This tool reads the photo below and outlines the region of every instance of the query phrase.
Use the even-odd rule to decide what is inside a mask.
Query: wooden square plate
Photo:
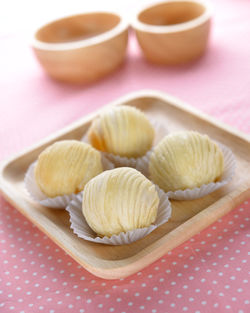
[[[231,210],[250,196],[250,185],[249,181],[250,167],[250,143],[247,136],[224,125],[190,107],[169,95],[154,91],[141,91],[129,95],[115,101],[112,105],[129,105],[137,107],[144,111],[147,115],[166,123],[170,132],[183,129],[192,129],[206,134],[231,148],[237,159],[236,173],[232,181],[224,187],[201,199],[189,201],[172,201],[173,212],[170,220],[166,223],[141,240],[128,245],[118,246],[110,246],[89,242],[79,238],[70,229],[68,213],[64,210],[53,210],[39,205],[31,200],[24,190],[23,179],[28,166],[35,160],[40,152],[47,146],[58,140],[67,139],[80,139],[87,130],[92,120],[100,111],[85,117],[67,127],[20,154],[2,163],[0,170],[0,186],[3,196],[24,215],[87,270],[97,276],[108,279],[115,279],[128,276],[140,270],[150,264],[206,227]]]

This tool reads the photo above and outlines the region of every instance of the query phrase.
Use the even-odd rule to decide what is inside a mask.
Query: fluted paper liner
[[[109,237],[105,236],[103,237],[98,237],[96,233],[90,228],[82,212],[82,196],[84,191],[75,196],[75,197],[66,208],[70,215],[71,228],[75,234],[79,237],[89,241],[105,244],[112,245],[119,245],[128,244],[138,240],[144,237],[150,233],[158,227],[168,221],[171,216],[172,209],[166,193],[156,186],[157,191],[160,199],[155,223],[150,225],[149,227],[141,228],[136,229],[125,232],[121,232],[120,234]]]
[[[217,142],[217,143],[221,150],[223,154],[224,160],[224,168],[223,173],[219,181],[210,183],[208,184],[204,184],[198,188],[181,190],[173,191],[168,191],[167,194],[170,199],[183,200],[191,200],[200,198],[207,195],[220,188],[227,184],[231,180],[234,175],[236,167],[236,161],[234,156],[231,150],[227,147],[222,144]],[[153,151],[150,151],[142,158],[137,162],[136,169],[143,173],[144,175],[150,179],[149,171],[148,168],[150,156]]]
[[[71,200],[75,198],[76,194],[72,194],[54,197],[55,198],[48,198],[40,189],[36,182],[35,177],[34,169],[35,167],[36,161],[30,165],[25,175],[24,181],[26,190],[32,199],[37,202],[44,206],[49,207],[55,209],[65,209],[70,202]],[[105,170],[109,170],[114,168],[114,164],[102,155],[102,161],[103,169]]]
[[[144,157],[134,158],[123,157],[118,155],[115,155],[111,153],[104,152],[100,152],[108,159],[117,167],[128,167],[137,168],[138,165],[138,161],[140,164],[140,159]],[[153,127],[155,131],[155,137],[153,142],[153,146],[160,142],[161,139],[166,136],[169,132],[167,128],[163,122],[158,121],[151,119],[150,118],[150,122]],[[87,133],[82,137],[82,141],[86,142],[86,143],[90,144],[87,137]]]

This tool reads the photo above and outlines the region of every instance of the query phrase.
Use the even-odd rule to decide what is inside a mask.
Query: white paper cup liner
[[[137,165],[141,158],[145,157],[145,156],[137,158],[132,158],[122,157],[118,155],[113,155],[115,154],[104,152],[100,152],[108,159],[117,167],[128,167],[137,168]],[[151,119],[150,118],[150,122],[153,127],[155,131],[155,137],[153,142],[153,146],[160,142],[161,139],[169,133],[165,124],[162,122]],[[85,142],[90,144],[87,137],[86,133],[82,138],[81,140]]]
[[[210,183],[209,184],[205,184],[198,188],[181,190],[167,192],[167,194],[170,199],[183,200],[191,200],[200,198],[207,195],[220,188],[227,184],[231,180],[234,175],[236,167],[236,160],[231,150],[227,147],[222,144],[217,142],[223,154],[224,158],[224,170],[222,176],[219,181]],[[149,178],[149,172],[148,168],[150,156],[153,151],[149,151],[144,157],[139,160],[136,165],[136,169],[143,173],[147,177]]]
[[[24,181],[25,187],[26,190],[32,199],[37,202],[44,206],[49,207],[55,209],[65,209],[70,202],[70,201],[74,199],[76,195],[74,194],[59,196],[52,198],[48,198],[40,189],[36,182],[34,170],[36,162],[33,162],[29,167],[25,175]],[[114,168],[114,164],[102,155],[102,161],[103,169],[105,170],[109,170]]]
[[[120,234],[109,237],[98,237],[96,233],[91,229],[87,223],[85,218],[82,212],[82,192],[75,196],[75,197],[66,208],[70,215],[70,220],[71,226],[70,226],[73,231],[77,236],[86,240],[98,243],[106,244],[111,245],[118,245],[129,244],[140,239],[144,237],[150,233],[158,227],[168,221],[171,216],[172,209],[166,193],[156,186],[157,191],[160,199],[157,216],[155,223],[148,227],[127,231],[129,232],[121,232]]]

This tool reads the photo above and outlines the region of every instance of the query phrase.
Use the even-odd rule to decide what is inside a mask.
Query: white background
[[[149,0],[76,0],[4,0],[0,0],[0,35],[4,35],[12,33],[24,34],[30,35],[36,28],[49,21],[64,16],[89,11],[97,11],[106,10],[121,13],[127,18],[131,18],[138,8],[157,1]]]

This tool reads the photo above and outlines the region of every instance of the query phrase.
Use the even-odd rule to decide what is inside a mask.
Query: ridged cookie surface
[[[150,158],[149,167],[150,178],[165,191],[170,191],[183,190],[188,188],[192,189],[196,187],[216,181],[222,174],[224,167],[223,155],[218,145],[207,136],[194,131],[184,131],[171,134],[163,138],[161,142],[156,146]]]
[[[124,167],[103,172],[88,182],[85,187],[83,195],[82,210],[88,224],[95,232],[101,236],[110,236],[138,228],[147,227],[155,221],[159,203],[159,198],[155,186],[148,179],[135,169]]]
[[[35,175],[36,181],[43,193],[50,197],[54,197],[74,193],[81,191],[89,180],[103,171],[100,152],[96,150],[88,144],[74,140],[66,140],[57,142],[48,147],[39,155],[37,163],[35,167]]]
[[[144,155],[147,151],[151,149],[154,138],[154,129],[143,112],[131,106],[120,106],[118,107],[109,108],[93,121],[88,133],[89,140],[92,146],[99,150],[121,156],[128,157],[139,157]]]

